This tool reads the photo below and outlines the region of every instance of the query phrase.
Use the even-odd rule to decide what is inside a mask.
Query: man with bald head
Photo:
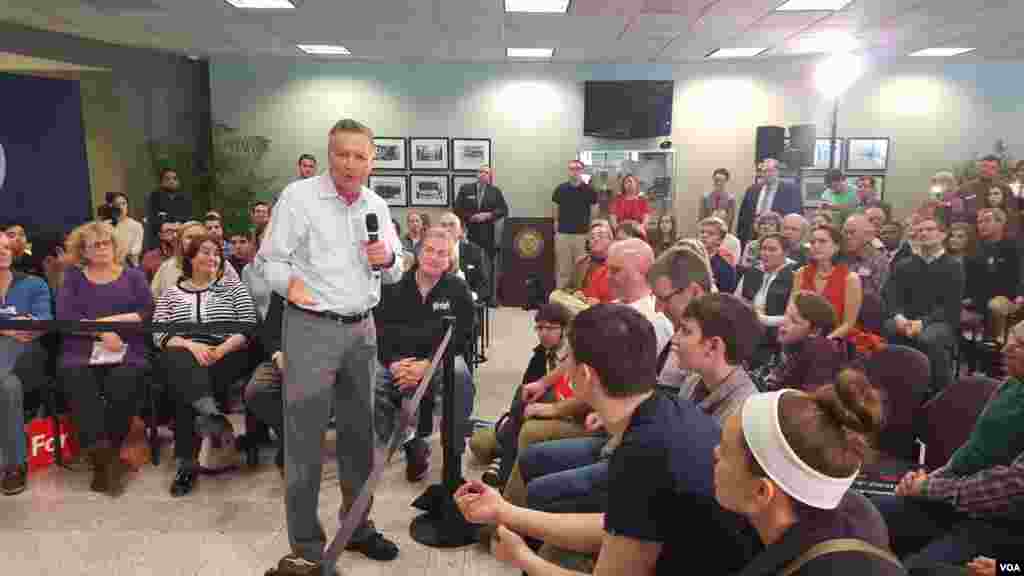
[[[440,219],[440,226],[449,232],[456,244],[453,260],[458,263],[458,269],[451,272],[462,277],[468,284],[476,301],[489,302],[491,294],[490,285],[490,275],[491,269],[488,258],[482,247],[467,239],[458,216],[452,212],[445,212]]]
[[[672,324],[668,317],[657,310],[656,299],[646,276],[654,261],[653,249],[645,241],[635,238],[614,242],[608,251],[609,287],[616,301],[629,306],[642,313],[654,327],[659,352],[669,341],[673,332]]]
[[[888,251],[879,236],[884,225],[888,219],[885,210],[879,206],[871,206],[864,211],[864,214],[874,229],[874,236],[871,242],[872,246],[888,257]]]
[[[845,251],[847,255],[849,268],[860,277],[864,293],[880,296],[889,273],[889,262],[887,256],[873,246],[872,240],[876,239],[876,230],[864,214],[852,214],[846,221],[843,227]]]
[[[800,214],[789,214],[782,219],[781,233],[786,242],[786,247],[787,257],[795,262],[798,267],[806,264],[809,252],[808,247],[804,244],[808,223],[806,219]]]
[[[784,215],[803,212],[803,204],[802,197],[799,187],[793,182],[780,179],[778,161],[770,158],[764,160],[764,180],[748,188],[744,196],[737,220],[737,237],[745,244],[751,240],[755,220],[762,214],[769,211]]]

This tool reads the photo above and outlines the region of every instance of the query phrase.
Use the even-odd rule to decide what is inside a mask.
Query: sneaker
[[[500,479],[501,459],[499,456],[493,460],[486,471],[482,474],[481,481],[491,487],[500,488],[501,483]]]
[[[404,445],[406,460],[406,474],[408,482],[418,482],[425,478],[429,471],[431,449],[429,445],[421,439],[413,439]]]
[[[3,474],[2,483],[2,492],[6,495],[15,495],[21,493],[26,489],[27,481],[27,469],[26,465],[22,464],[6,470]]]
[[[371,536],[357,542],[349,542],[344,549],[359,552],[371,559],[381,561],[391,561],[398,557],[399,550],[396,544],[386,538],[380,533],[375,531]]]
[[[322,563],[307,560],[294,554],[289,554],[280,560],[277,567],[266,571],[265,576],[318,576],[322,574]],[[332,569],[330,574],[337,575],[336,569]]]

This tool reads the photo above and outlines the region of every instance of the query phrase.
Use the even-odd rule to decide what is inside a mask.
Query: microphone
[[[365,215],[365,225],[367,233],[368,242],[374,243],[379,241],[379,224],[377,214],[372,212]],[[370,267],[375,271],[382,269],[378,266],[374,265]]]

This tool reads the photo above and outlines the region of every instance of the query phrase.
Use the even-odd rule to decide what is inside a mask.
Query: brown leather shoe
[[[295,554],[289,554],[280,560],[276,568],[266,571],[265,576],[320,576],[323,572],[321,563],[306,560]],[[336,569],[330,571],[331,574],[337,575]]]
[[[25,464],[21,464],[10,468],[4,471],[1,485],[3,494],[8,495],[15,495],[25,491],[27,484],[27,468]]]

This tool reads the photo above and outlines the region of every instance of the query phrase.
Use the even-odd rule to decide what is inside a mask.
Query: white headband
[[[796,390],[784,389],[777,391],[749,396],[742,409],[742,426],[745,439],[755,459],[768,476],[789,496],[807,505],[821,509],[835,509],[859,473],[859,469],[847,478],[833,478],[814,470],[797,456],[784,437],[779,422],[779,400],[785,392],[803,394]]]

